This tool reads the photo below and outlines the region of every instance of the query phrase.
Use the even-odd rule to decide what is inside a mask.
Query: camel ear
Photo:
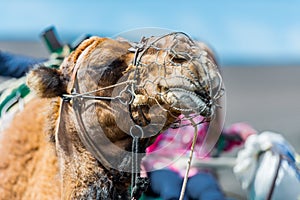
[[[63,76],[60,71],[56,69],[43,66],[39,66],[39,67],[32,70],[27,74],[27,84],[31,90],[35,92],[39,97],[44,98],[49,98],[61,96],[66,93],[66,80],[65,82]]]

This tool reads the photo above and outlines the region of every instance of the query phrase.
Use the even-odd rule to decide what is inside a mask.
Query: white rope
[[[196,143],[198,130],[197,124],[192,120],[194,119],[192,119],[190,120],[192,124],[195,128],[193,139],[190,152],[189,159],[187,163],[186,172],[184,178],[183,184],[182,186],[179,200],[183,200],[186,187],[187,184],[189,171],[190,169],[193,156],[194,148]]]

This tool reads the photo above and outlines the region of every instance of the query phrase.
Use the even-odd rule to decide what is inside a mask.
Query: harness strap
[[[268,193],[268,195],[266,199],[266,200],[270,200],[272,199],[272,195],[274,191],[276,184],[276,180],[279,172],[280,166],[283,158],[280,154],[279,159],[279,160],[275,173],[272,183],[270,190]]]
[[[132,130],[131,128],[130,132],[133,140],[132,141],[132,162],[131,181],[131,186],[132,184],[131,193],[131,198],[132,200],[136,200],[140,198],[143,192],[145,192],[148,187],[149,183],[149,179],[146,177],[140,177],[140,163],[141,159],[139,157],[139,152],[140,154],[139,148],[140,136],[137,136],[133,135]],[[137,126],[141,133],[141,138],[144,134],[142,128],[139,126]]]
[[[2,102],[0,102],[0,117],[2,116],[14,105],[22,98],[25,98],[30,91],[28,87],[27,87],[25,83],[23,84],[22,84],[15,89],[5,98],[4,98]]]
[[[90,39],[83,42],[82,45],[83,46],[80,46],[75,50],[71,56],[73,60],[74,63],[71,76],[70,82],[72,82],[69,85],[68,90],[71,90],[74,88],[75,81],[77,74],[78,71],[80,66],[77,61],[83,54],[83,52],[87,49],[90,51],[92,50],[87,48],[94,47],[103,42],[107,39],[105,38],[91,37]],[[71,92],[73,91],[69,91]]]

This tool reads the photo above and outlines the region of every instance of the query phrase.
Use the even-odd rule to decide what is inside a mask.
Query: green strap
[[[221,134],[215,146],[216,150],[217,150],[216,154],[219,156],[224,150],[227,144],[225,137]]]
[[[2,115],[2,113],[7,112],[11,107],[17,103],[20,98],[24,98],[25,96],[29,94],[30,90],[24,82],[23,84],[22,84],[11,92],[0,104],[0,118]]]

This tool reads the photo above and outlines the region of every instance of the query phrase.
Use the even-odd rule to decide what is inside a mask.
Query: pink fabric
[[[228,142],[224,150],[227,151],[229,151],[233,149],[234,147],[242,145],[244,142],[248,137],[249,136],[253,134],[257,134],[257,131],[252,127],[246,123],[242,122],[238,122],[240,123],[235,123],[230,126],[226,129],[225,128],[224,134],[233,135],[238,135],[241,137],[242,141],[232,141]]]
[[[165,132],[161,133],[153,144],[146,149],[147,156],[143,159],[143,166],[147,171],[151,171],[159,169],[166,167],[172,170],[177,172],[183,176],[185,172],[185,165],[180,165],[175,161],[182,157],[188,157],[190,150],[195,130],[193,126],[189,125],[187,126],[183,126],[179,128],[175,129],[169,128]],[[194,152],[194,159],[200,159],[201,155],[199,154],[201,146],[205,137],[208,126],[208,123],[203,123],[198,125],[198,135]],[[189,177],[197,173],[199,170],[193,167],[190,170]],[[197,123],[202,121],[204,119],[201,117],[197,117],[193,120]],[[185,125],[191,123],[188,121],[182,121],[181,125]]]
[[[178,162],[180,158],[188,158],[195,130],[193,126],[189,125],[190,126],[183,126],[179,128],[175,129],[170,128],[165,131],[159,135],[154,143],[146,149],[146,156],[142,162],[142,166],[143,170],[150,171],[166,168],[174,171],[178,173],[182,176],[184,176],[186,169],[186,162]],[[232,125],[221,134],[240,134],[243,139],[252,134],[257,133],[252,127],[245,123],[237,123]],[[200,149],[203,143],[208,127],[209,123],[203,123],[198,125],[197,139],[193,155],[193,159],[203,159],[203,155],[200,155]],[[189,176],[195,175],[200,169],[192,166],[190,169]],[[226,150],[231,150],[233,146],[240,145],[241,143],[230,142]],[[198,117],[194,119],[196,123],[202,121],[203,119],[202,117]],[[181,125],[191,123],[188,121],[182,121]],[[209,155],[208,157],[204,159],[209,159]]]
[[[252,135],[253,134],[257,134],[257,132],[253,127],[248,124],[244,122],[238,122],[240,123],[235,123],[228,127],[225,132],[228,134],[237,134],[241,136],[244,141],[248,138],[248,136]]]

